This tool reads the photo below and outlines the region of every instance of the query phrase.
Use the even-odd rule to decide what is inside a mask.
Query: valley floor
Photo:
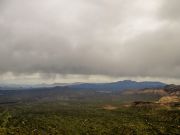
[[[54,102],[32,103],[20,103],[16,104],[0,105],[0,135],[176,135],[180,134],[180,110],[176,108],[172,108],[160,107],[160,108],[144,106],[139,107],[135,106],[128,107],[123,105],[119,103],[112,103],[108,104],[106,103],[86,102],[56,101]]]

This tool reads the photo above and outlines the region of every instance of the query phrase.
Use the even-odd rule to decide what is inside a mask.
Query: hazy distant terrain
[[[142,96],[138,96],[138,94],[136,94],[128,95],[124,96],[125,91],[129,91],[131,90],[133,91],[147,89],[163,89],[166,84],[159,82],[138,82],[127,80],[126,81],[122,81],[110,83],[95,83],[97,84],[91,83],[71,84],[67,84],[64,86],[56,86],[52,85],[42,86],[40,88],[39,84],[38,87],[32,86],[27,87],[27,85],[25,88],[18,86],[21,88],[15,87],[10,87],[6,86],[5,88],[2,87],[0,91],[0,101],[22,102],[27,101],[43,101],[62,100],[90,100],[94,99],[99,100],[111,100],[126,101],[131,100],[129,101],[138,100],[152,100],[157,98],[161,95],[150,93],[142,93]]]

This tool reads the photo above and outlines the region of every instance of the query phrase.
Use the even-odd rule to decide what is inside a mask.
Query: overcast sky
[[[14,83],[67,82],[89,82],[111,81],[121,79],[146,80],[155,80],[164,81],[170,83],[180,83],[180,0],[0,0],[0,83]]]

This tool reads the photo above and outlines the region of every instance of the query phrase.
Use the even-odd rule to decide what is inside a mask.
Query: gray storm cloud
[[[124,77],[130,76],[134,77],[138,76],[145,77],[163,77],[180,78],[180,25],[180,4],[179,0],[115,0],[111,1],[107,0],[52,0],[0,0],[0,74],[10,72],[17,74],[31,74],[35,73],[69,75],[67,74],[84,75],[103,75],[107,76]]]

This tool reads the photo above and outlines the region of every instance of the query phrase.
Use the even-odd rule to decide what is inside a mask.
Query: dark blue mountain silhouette
[[[88,83],[76,84],[70,85],[67,87],[79,89],[84,89],[101,90],[120,90],[137,89],[142,89],[149,88],[147,89],[153,88],[151,89],[156,88],[162,88],[167,85],[165,83],[157,82],[139,82],[128,80],[123,80],[125,81],[121,81],[109,83]]]

